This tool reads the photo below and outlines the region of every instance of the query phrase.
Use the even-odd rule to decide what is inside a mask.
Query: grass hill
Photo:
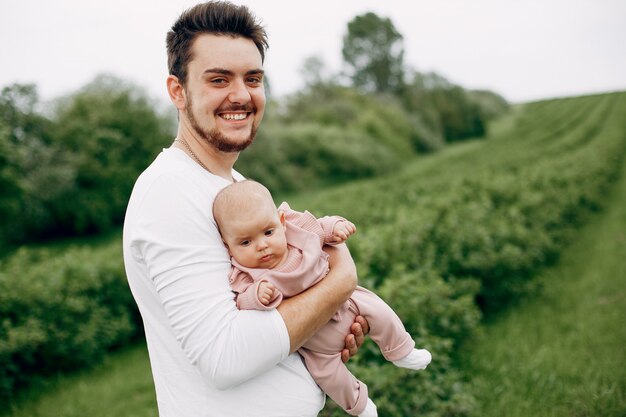
[[[608,196],[606,213],[594,218],[575,237],[573,242],[562,255],[557,265],[544,271],[536,278],[542,290],[526,298],[521,304],[494,318],[464,344],[460,352],[461,364],[477,404],[475,415],[485,417],[527,417],[593,416],[616,417],[626,415],[626,349],[626,327],[622,324],[626,313],[626,181],[626,171],[623,171],[621,180]]]

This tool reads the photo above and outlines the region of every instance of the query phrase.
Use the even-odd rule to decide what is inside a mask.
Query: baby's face
[[[287,258],[287,245],[284,222],[284,216],[278,214],[273,204],[259,207],[255,210],[247,213],[239,213],[224,221],[221,226],[223,238],[229,250],[231,256],[242,265],[249,268],[256,268],[271,269],[281,264]]]

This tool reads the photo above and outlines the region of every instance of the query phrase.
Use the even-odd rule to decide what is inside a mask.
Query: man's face
[[[192,44],[192,59],[188,65],[187,79],[185,85],[185,111],[183,115],[197,135],[201,137],[218,150],[224,152],[240,152],[252,143],[254,136],[263,116],[265,105],[265,97],[261,56],[253,41],[245,38],[202,34]]]

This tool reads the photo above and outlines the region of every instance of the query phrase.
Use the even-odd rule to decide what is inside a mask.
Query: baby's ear
[[[278,214],[280,222],[284,227],[285,225],[285,214],[283,210],[278,210]]]

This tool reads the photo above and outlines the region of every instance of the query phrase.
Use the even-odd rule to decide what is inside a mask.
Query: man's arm
[[[125,251],[134,271],[132,281],[141,289],[137,303],[145,307],[147,326],[175,339],[191,365],[195,366],[206,382],[219,389],[226,389],[250,379],[274,367],[289,354],[290,342],[288,332],[281,315],[276,311],[238,310],[227,277],[230,266],[230,258],[222,242],[215,224],[206,217],[211,214],[210,200],[204,196],[212,190],[199,187],[179,172],[168,172],[140,183],[127,211],[128,226],[125,230]]]
[[[357,284],[356,268],[348,250],[344,244],[333,247],[325,247],[324,249],[330,256],[330,271],[324,279],[309,289],[300,294],[283,301],[277,308],[286,325],[290,341],[290,352],[294,352],[299,348],[314,334],[330,320],[335,313],[351,295]]]

